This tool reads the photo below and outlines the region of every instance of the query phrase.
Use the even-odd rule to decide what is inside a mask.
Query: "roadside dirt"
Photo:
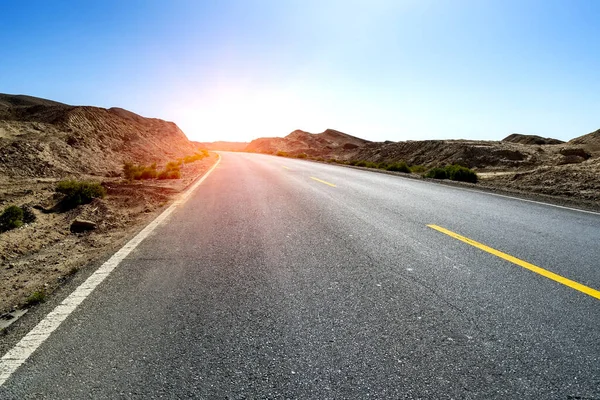
[[[152,180],[128,182],[120,178],[100,178],[96,176],[80,176],[76,178],[99,181],[107,190],[107,196],[63,213],[46,213],[33,208],[37,221],[0,234],[0,281],[2,285],[0,292],[0,315],[25,307],[27,299],[32,293],[42,292],[47,296],[70,279],[79,271],[117,245],[122,244],[154,218],[196,179],[207,171],[217,161],[217,156],[212,154],[208,158],[184,165],[182,169],[182,179],[172,180]],[[10,204],[36,206],[40,206],[47,209],[56,203],[54,188],[60,178],[9,178],[0,176],[0,209]],[[75,217],[97,223],[97,229],[83,233],[71,233],[69,227]]]

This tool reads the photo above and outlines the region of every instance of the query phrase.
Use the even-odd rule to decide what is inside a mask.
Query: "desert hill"
[[[514,133],[501,140],[503,142],[507,142],[525,144],[533,144],[537,145],[550,144],[561,144],[565,142],[557,139],[549,138],[544,138],[540,136],[536,135],[527,135]]]
[[[7,107],[30,106],[40,105],[49,106],[61,106],[68,107],[68,105],[54,101],[35,97],[24,95],[16,95],[4,94],[0,93],[0,107]]]
[[[11,177],[59,177],[72,174],[113,175],[118,173],[124,161],[143,162],[158,162],[171,160],[194,152],[196,148],[174,123],[152,118],[146,118],[126,110],[118,108],[107,109],[88,106],[73,106],[28,96],[0,94],[0,175]]]
[[[311,156],[327,157],[337,155],[360,147],[370,142],[366,140],[331,129],[328,129],[323,132],[318,134],[313,134],[300,130],[296,130],[283,138],[261,138],[254,140],[247,146],[246,151],[252,152],[267,153],[274,154],[278,152],[284,152],[291,155],[304,154]]]
[[[600,129],[582,136],[573,139],[568,142],[569,144],[582,147],[582,148],[591,153],[600,156]]]
[[[566,143],[560,140],[533,135],[512,134],[500,141],[472,140],[435,140],[387,142],[373,142],[330,129],[318,134],[313,134],[297,130],[284,137],[254,139],[247,147],[245,151],[272,154],[282,152],[294,156],[304,153],[309,156],[345,160],[362,160],[374,162],[391,162],[404,161],[410,164],[431,167],[449,164],[458,164],[483,170],[524,169],[542,165],[559,165],[579,163],[589,159],[594,151],[600,150],[600,130],[577,138]]]

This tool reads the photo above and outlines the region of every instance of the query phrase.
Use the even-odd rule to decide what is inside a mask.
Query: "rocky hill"
[[[24,95],[16,95],[4,94],[0,93],[0,109],[13,107],[42,105],[49,106],[61,106],[68,107],[68,105],[54,101],[35,97]]]
[[[72,106],[52,101],[28,96],[0,94],[0,174],[9,177],[57,177],[79,174],[110,176],[118,173],[124,161],[128,161],[149,163],[166,161],[193,153],[197,148],[174,123],[152,118],[145,118],[126,110],[118,108],[107,109],[87,106]]]
[[[313,134],[300,130],[296,130],[283,138],[261,138],[254,140],[247,146],[246,151],[271,154],[275,154],[278,152],[284,152],[291,155],[306,154],[310,156],[323,157],[329,157],[341,155],[356,149],[370,142],[366,140],[356,137],[332,129],[328,129],[323,132],[318,134]]]
[[[594,155],[600,156],[600,129],[590,133],[573,139],[568,142],[569,144],[574,146],[578,146],[582,148],[588,152]]]
[[[544,138],[540,136],[534,135],[527,135],[514,133],[501,140],[504,142],[516,143],[525,144],[533,144],[537,145],[550,144],[561,144],[565,142],[557,139],[549,138]]]

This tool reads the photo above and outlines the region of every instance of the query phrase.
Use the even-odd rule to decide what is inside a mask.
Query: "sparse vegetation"
[[[155,179],[158,175],[156,163],[153,163],[151,166],[147,167],[143,167],[139,172],[139,178],[135,178],[138,179],[142,180],[151,179]]]
[[[447,179],[448,177],[445,168],[441,168],[437,167],[433,168],[426,173],[425,176],[426,178],[439,179]]]
[[[473,183],[477,183],[478,178],[476,173],[472,170],[466,167],[458,165],[447,166],[446,168],[448,175],[449,180],[468,182]]]
[[[36,218],[36,216],[30,207],[26,205],[20,207],[23,213],[23,223],[30,223],[35,222]]]
[[[377,168],[378,164],[369,161],[361,160],[353,160],[349,162],[349,166],[350,165],[361,167],[373,168]]]
[[[296,155],[296,158],[302,159],[306,159],[308,157],[307,154],[303,153],[299,153],[301,154]]]
[[[139,167],[129,162],[127,162],[123,164],[123,174],[125,179],[130,180],[134,180],[138,173]]]
[[[20,207],[13,205],[6,207],[0,216],[0,232],[2,232],[17,228],[23,225],[23,211]]]
[[[158,179],[162,180],[167,179],[180,179],[181,177],[181,173],[179,169],[175,170],[165,170],[161,171],[158,175]]]
[[[40,303],[44,303],[46,298],[46,294],[44,289],[39,290],[33,293],[26,299],[25,304],[28,307],[30,307]]]
[[[56,187],[56,192],[61,193],[65,195],[61,202],[62,208],[67,209],[71,209],[77,207],[78,205],[90,203],[95,198],[102,198],[106,195],[106,190],[100,183],[91,181],[64,180],[58,183]]]
[[[198,161],[209,155],[205,150],[202,152],[198,152],[194,155],[168,162],[163,170],[159,172],[155,163],[149,166],[141,165],[135,165],[131,163],[125,163],[123,166],[123,174],[126,180],[132,180],[163,179],[181,179],[181,168],[183,164]]]
[[[476,183],[478,179],[477,174],[472,170],[466,167],[458,165],[449,165],[443,168],[434,168],[429,171],[424,176],[428,178],[439,179],[448,179],[456,181],[461,181],[465,182]]]
[[[288,153],[284,151],[277,151],[276,155],[282,157],[288,157]]]
[[[410,171],[413,173],[422,173],[426,172],[427,168],[425,166],[421,165],[412,165],[414,166],[410,166]]]
[[[201,150],[200,152],[196,152],[194,155],[190,155],[183,158],[183,162],[187,164],[190,163],[201,160],[204,158],[208,157],[209,155],[207,150]]]
[[[360,167],[373,168],[385,170],[389,171],[411,173],[410,169],[407,164],[403,161],[390,163],[386,162],[375,163],[370,161],[362,160],[351,160],[346,164]],[[336,161],[339,163],[343,163],[345,162]]]
[[[74,275],[79,271],[79,267],[75,266],[73,266],[66,272],[66,276],[70,276]]]
[[[150,166],[140,165],[135,165],[131,163],[125,163],[123,166],[123,173],[124,177],[128,180],[136,180],[155,179],[158,175],[156,163],[151,164]]]
[[[393,163],[386,166],[384,169],[388,171],[401,172],[406,173],[410,173],[411,171],[407,164],[403,161]]]
[[[169,162],[165,167],[165,169],[158,174],[158,179],[180,179],[181,177],[181,172],[180,170],[181,164],[177,162]]]

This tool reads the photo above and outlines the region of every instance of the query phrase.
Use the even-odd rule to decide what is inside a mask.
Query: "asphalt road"
[[[262,155],[223,153],[221,163],[192,196],[132,252],[0,388],[1,399],[229,398],[234,399],[275,398],[305,399],[430,398],[600,399],[600,300],[429,227],[434,224],[596,290],[600,289],[600,215],[559,208],[361,170]]]

